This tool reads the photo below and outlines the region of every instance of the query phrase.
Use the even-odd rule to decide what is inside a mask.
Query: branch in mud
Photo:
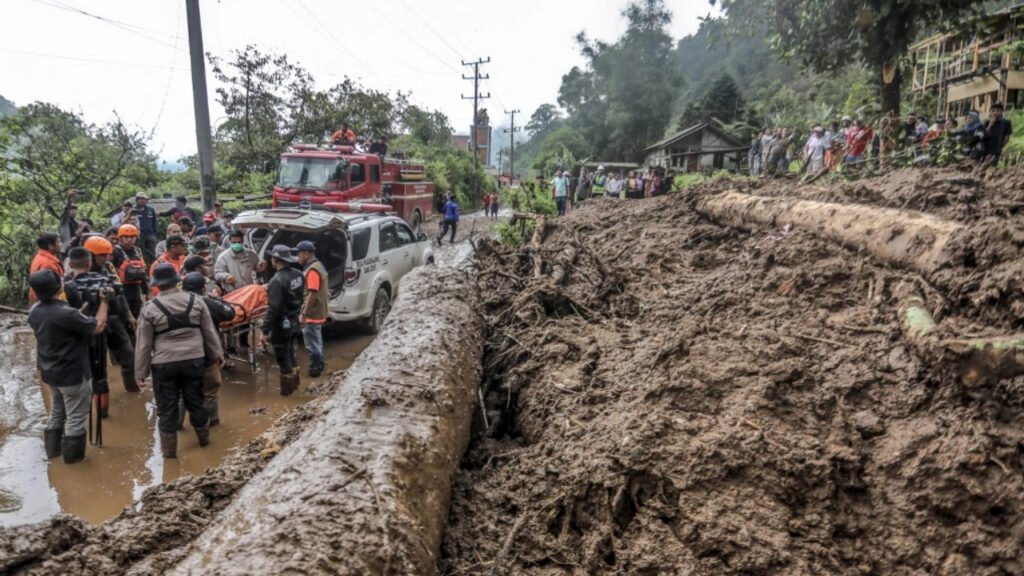
[[[1024,374],[1024,334],[1019,334],[970,339],[941,337],[939,328],[919,294],[904,295],[900,311],[900,321],[904,336],[917,350],[921,356],[933,362],[940,363],[952,362],[961,380],[969,386],[994,382]]]

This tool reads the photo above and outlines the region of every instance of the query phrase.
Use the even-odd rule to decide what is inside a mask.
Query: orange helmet
[[[84,248],[95,255],[109,255],[113,253],[113,247],[109,240],[101,236],[92,236],[87,239],[84,244]]]
[[[137,237],[139,234],[137,227],[133,225],[129,224],[122,224],[118,229],[117,233],[118,237]]]

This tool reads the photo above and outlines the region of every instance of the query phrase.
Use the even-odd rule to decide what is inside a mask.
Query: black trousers
[[[185,409],[189,415],[191,425],[193,429],[207,428],[209,418],[204,403],[203,381],[206,361],[202,358],[152,365],[154,394],[157,405],[159,432],[168,434],[177,432],[179,420],[179,398],[183,400]]]
[[[270,339],[281,374],[287,374],[291,372],[297,367],[296,350],[296,333],[293,331],[286,331],[281,330],[272,334]]]
[[[444,220],[443,227],[438,239],[439,241],[443,239],[450,229],[451,232],[450,237],[450,242],[454,244],[457,229],[458,221]]]

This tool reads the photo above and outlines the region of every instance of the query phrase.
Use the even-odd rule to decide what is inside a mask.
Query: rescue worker
[[[63,456],[65,464],[77,463],[85,458],[86,444],[86,426],[91,408],[92,386],[89,348],[91,340],[105,331],[107,319],[106,293],[99,292],[99,304],[94,317],[90,317],[59,299],[62,289],[61,277],[48,268],[30,274],[29,285],[40,300],[29,312],[28,321],[34,332],[37,343],[37,364],[42,380],[49,388],[52,400],[47,423],[44,430],[44,443],[47,459]]]
[[[130,309],[116,269],[111,261],[113,254],[113,246],[106,238],[94,236],[87,239],[83,246],[92,254],[92,265],[89,271],[104,278],[103,284],[114,289],[113,295],[108,299],[110,307],[106,333],[107,339],[107,349],[110,354],[112,364],[120,367],[124,388],[131,393],[141,391],[134,379],[134,352],[132,335],[136,328],[135,316],[131,314]],[[94,382],[94,390],[99,397],[102,417],[107,418],[109,410],[109,387],[104,391],[96,391],[97,387]]]
[[[300,378],[295,355],[295,342],[296,334],[299,329],[299,316],[303,301],[304,284],[302,274],[290,265],[298,261],[290,248],[283,245],[275,245],[271,251],[271,262],[276,272],[267,285],[268,299],[268,311],[262,327],[261,345],[265,346],[268,339],[273,348],[280,372],[280,392],[282,396],[290,396],[300,385]]]
[[[64,278],[64,270],[60,258],[62,250],[62,244],[58,235],[51,233],[44,233],[37,237],[36,243],[38,248],[37,252],[31,261],[29,273],[30,275],[41,270],[51,270],[60,278]],[[29,289],[29,304],[30,306],[39,300],[33,289]]]
[[[229,249],[220,254],[214,266],[214,278],[221,287],[225,294],[241,287],[256,283],[256,274],[264,271],[265,263],[260,261],[255,252],[244,248],[242,243],[243,233],[239,230],[233,230],[229,235],[230,244]]]
[[[592,187],[592,196],[596,198],[605,196],[605,189],[607,182],[607,176],[603,165],[597,168],[597,171],[593,178]]]
[[[321,375],[325,366],[322,328],[327,319],[328,305],[330,296],[328,274],[324,266],[315,256],[315,244],[305,239],[296,246],[298,261],[303,268],[306,294],[300,317],[304,345],[310,356],[309,377],[317,377]]]
[[[129,224],[122,224],[118,229],[118,244],[114,247],[113,256],[113,263],[118,273],[119,278],[124,287],[124,295],[133,317],[137,319],[149,290],[147,285],[148,275],[142,250],[137,245],[139,234],[137,226]]]
[[[205,368],[208,361],[223,366],[224,358],[219,337],[211,315],[201,297],[179,290],[180,277],[172,264],[160,263],[154,266],[151,282],[161,293],[143,307],[137,333],[136,378],[141,381],[152,372],[154,395],[156,401],[162,455],[166,458],[176,458],[179,397],[183,401],[200,446],[209,445],[209,416],[204,404],[203,383]]]
[[[337,145],[353,146],[356,143],[357,137],[354,131],[350,129],[348,123],[343,123],[340,129],[333,134],[331,138],[332,144]]]
[[[186,239],[182,236],[178,235],[168,237],[165,241],[166,250],[158,259],[154,261],[150,268],[150,275],[152,276],[156,266],[161,263],[170,264],[174,269],[176,273],[180,272],[188,251],[188,247]],[[159,287],[151,285],[151,291],[155,294],[159,292]]]
[[[207,278],[201,273],[193,271],[187,274],[182,281],[182,289],[201,297],[209,312],[215,327],[225,322],[229,322],[235,318],[235,309],[222,300],[206,295]],[[222,384],[221,364],[207,358],[203,378],[203,386],[204,406],[208,414],[210,427],[216,426],[220,423],[219,416],[219,390]],[[179,425],[184,417],[182,412],[179,416]]]

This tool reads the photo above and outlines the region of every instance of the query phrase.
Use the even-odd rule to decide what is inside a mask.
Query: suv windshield
[[[293,157],[284,157],[281,162],[277,182],[278,186],[286,188],[327,189],[341,189],[345,180],[344,167],[346,163],[342,160],[329,158]]]

